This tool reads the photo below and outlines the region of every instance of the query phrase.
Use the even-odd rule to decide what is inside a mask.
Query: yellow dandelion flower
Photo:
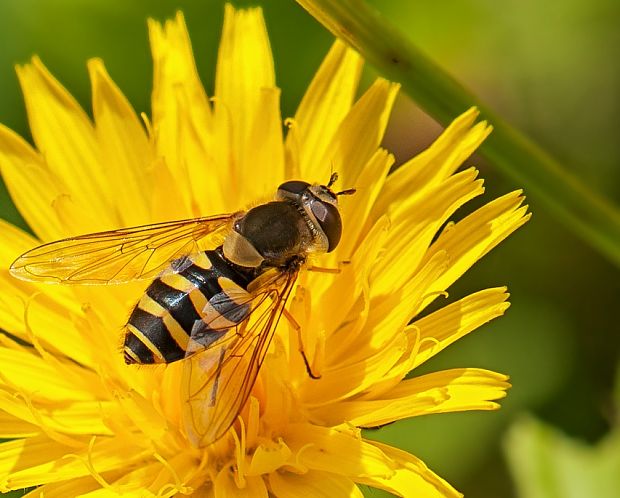
[[[26,496],[135,496],[360,497],[359,484],[380,488],[401,496],[449,497],[461,495],[410,453],[364,438],[360,430],[423,414],[465,410],[493,410],[509,385],[505,375],[474,368],[455,369],[405,379],[407,373],[464,335],[503,313],[508,306],[506,288],[486,289],[420,318],[414,318],[475,262],[528,219],[519,191],[500,197],[457,222],[446,224],[457,208],[484,191],[475,169],[456,170],[491,131],[473,109],[460,116],[429,149],[390,174],[393,156],[379,146],[398,87],[380,78],[355,101],[362,61],[339,41],[332,46],[284,134],[270,46],[260,9],[237,11],[227,6],[213,98],[207,96],[198,78],[183,17],[149,26],[154,63],[153,117],[143,124],[97,59],[89,62],[93,99],[93,122],[37,58],[18,69],[36,149],[6,127],[0,127],[0,166],[13,200],[36,235],[36,239],[2,221],[3,243],[0,247],[0,327],[10,334],[0,336],[0,437],[12,439],[0,444],[0,491],[34,487]],[[301,270],[286,308],[301,329],[301,343],[315,380],[308,375],[292,320],[281,320],[248,400],[230,429],[213,444],[197,444],[183,423],[188,407],[179,387],[185,360],[165,366],[126,366],[119,348],[121,329],[149,282],[109,286],[54,286],[21,282],[8,274],[13,259],[39,244],[85,233],[235,211],[270,198],[279,184],[294,179],[323,184],[337,170],[342,188],[356,187],[356,196],[340,199],[343,234],[337,249],[316,259],[316,266],[341,269],[334,274]]]

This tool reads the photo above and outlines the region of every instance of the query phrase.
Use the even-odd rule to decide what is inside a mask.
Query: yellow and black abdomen
[[[152,282],[134,309],[128,321],[124,345],[124,354],[126,363],[150,364],[155,363],[169,363],[185,358],[191,341],[205,348],[233,327],[245,320],[249,314],[251,297],[245,289],[256,276],[254,271],[245,270],[228,262],[219,248],[182,258],[171,263],[178,271],[161,274]]]

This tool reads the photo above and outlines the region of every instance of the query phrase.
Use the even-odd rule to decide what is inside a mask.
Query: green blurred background
[[[620,302],[618,269],[558,223],[530,196],[533,219],[483,260],[451,289],[449,301],[486,287],[508,284],[514,306],[502,317],[443,353],[420,371],[466,366],[484,367],[509,374],[514,385],[500,412],[455,414],[415,418],[368,434],[410,450],[469,497],[559,497],[620,496],[620,448],[614,430],[618,404],[613,394],[620,339],[617,315]],[[503,116],[551,152],[582,181],[619,204],[620,198],[620,29],[620,3],[616,0],[503,0],[420,1],[402,0],[374,0],[374,4],[421,48]],[[208,92],[212,94],[216,53],[223,12],[222,1],[142,0],[1,0],[0,5],[0,121],[29,138],[22,97],[12,67],[36,54],[90,112],[90,97],[85,61],[94,55],[103,58],[110,73],[138,111],[150,112],[151,65],[146,30],[146,17],[164,19],[183,9],[194,45],[198,67]],[[308,82],[332,41],[332,36],[291,0],[235,1],[235,6],[262,5],[270,34],[285,117],[292,115]],[[385,143],[401,162],[429,144],[441,129],[404,96],[399,97]],[[488,187],[483,202],[520,187],[498,174],[492,165],[475,156],[469,163],[479,167]],[[21,226],[25,226],[3,188],[0,192],[0,216]],[[365,86],[376,74],[366,69]],[[380,492],[367,490],[367,496],[384,496]]]

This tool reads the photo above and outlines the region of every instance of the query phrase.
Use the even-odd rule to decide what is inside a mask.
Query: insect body
[[[205,446],[220,438],[230,427],[249,396],[299,270],[309,255],[329,252],[335,249],[341,237],[342,228],[337,196],[354,193],[353,189],[335,193],[330,188],[338,176],[333,173],[327,185],[310,184],[302,181],[288,181],[279,186],[274,201],[257,206],[246,212],[156,224],[79,236],[42,245],[20,256],[11,267],[11,274],[24,280],[75,284],[108,284],[150,278],[152,282],[129,316],[124,344],[125,361],[130,364],[168,363],[184,359],[182,395],[185,403],[185,431],[196,446]]]
[[[218,339],[227,330],[243,322],[248,316],[252,297],[247,291],[247,287],[255,278],[258,269],[247,269],[230,263],[219,248],[180,258],[172,263],[172,269],[176,266],[183,267],[178,273],[164,273],[152,282],[132,312],[128,321],[124,345],[125,363],[168,363],[188,357],[190,340],[206,348]]]

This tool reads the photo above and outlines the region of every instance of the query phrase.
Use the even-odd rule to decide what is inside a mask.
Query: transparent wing
[[[174,259],[199,250],[198,243],[207,237],[222,233],[230,227],[231,222],[237,213],[217,216],[167,222],[77,236],[49,243],[35,248],[20,256],[11,266],[10,271],[12,275],[23,280],[52,283],[85,284],[103,284],[127,282],[132,280],[153,278]],[[173,267],[173,271],[182,271],[180,267]]]
[[[298,272],[294,270],[280,273],[265,281],[253,294],[251,317],[228,333],[225,338],[211,345],[206,349],[193,355],[184,362],[182,393],[186,406],[183,411],[184,425],[188,437],[196,447],[204,447],[214,442],[223,436],[231,426],[247,400],[252,389],[278,323],[295,282]]]

